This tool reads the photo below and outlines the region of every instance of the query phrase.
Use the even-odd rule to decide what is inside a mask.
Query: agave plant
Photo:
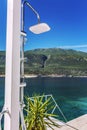
[[[55,115],[51,114],[48,113],[51,108],[52,110],[52,106],[50,98],[48,98],[45,102],[44,100],[44,96],[34,96],[34,98],[30,99],[29,97],[25,97],[26,101],[26,105],[25,110],[27,114],[26,114],[25,118],[25,122],[27,129],[28,130],[46,130],[47,126],[51,128],[52,129],[53,129],[52,127],[53,125],[59,127],[59,125],[55,124],[51,119],[50,117],[52,117]]]

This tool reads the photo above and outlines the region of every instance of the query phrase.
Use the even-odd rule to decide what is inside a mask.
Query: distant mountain
[[[55,74],[69,76],[87,76],[87,53],[79,51],[71,50],[62,49],[58,48],[54,48],[50,49],[37,49],[29,51],[27,51],[25,52],[25,56],[27,59],[26,63],[25,64],[25,73],[28,74],[39,74],[39,75],[41,74],[46,75],[51,74]],[[0,52],[0,73],[4,73],[5,57],[5,52]]]

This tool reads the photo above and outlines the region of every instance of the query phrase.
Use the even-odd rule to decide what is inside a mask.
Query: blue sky
[[[30,26],[36,24],[37,22],[36,18],[32,11],[27,7],[26,7],[25,11],[26,15],[25,17],[25,21],[26,27],[25,25],[25,30],[27,33],[27,42],[25,46],[25,50],[30,50],[38,48],[59,48],[74,49],[83,51],[87,52],[87,0],[45,0],[29,0],[29,1],[34,8],[39,12],[41,18],[41,22],[45,22],[48,23],[51,28],[51,31],[38,35],[32,34],[28,29]],[[5,50],[6,46],[6,6],[7,6],[6,3],[7,0],[1,0],[0,9],[0,50]]]

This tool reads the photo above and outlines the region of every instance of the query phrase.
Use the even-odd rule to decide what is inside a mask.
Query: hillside
[[[82,52],[73,50],[68,50],[62,49],[55,48],[51,49],[36,49],[31,51],[27,51],[25,52],[25,56],[27,59],[26,63],[25,64],[25,73],[28,74],[40,74],[38,75],[42,74],[44,75],[53,74],[64,75],[68,76],[72,75],[73,76],[87,76],[87,53]],[[0,52],[0,73],[4,73],[5,58],[5,54],[4,52]]]

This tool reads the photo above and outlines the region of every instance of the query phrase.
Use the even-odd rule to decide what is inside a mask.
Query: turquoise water
[[[0,78],[0,112],[2,109],[2,107],[4,103],[4,89],[5,83],[4,78]]]
[[[37,78],[32,78],[26,79],[27,85],[27,87],[25,89],[25,94],[31,96],[35,93],[42,94],[52,94],[58,104],[62,110],[67,119],[70,120],[77,117],[87,113],[87,78],[65,78],[67,77],[59,78],[51,78],[43,77],[39,77]],[[4,78],[0,78],[0,111],[2,107],[3,106],[4,94]],[[61,118],[61,116],[59,112],[57,111],[56,112],[58,113],[60,120]]]

